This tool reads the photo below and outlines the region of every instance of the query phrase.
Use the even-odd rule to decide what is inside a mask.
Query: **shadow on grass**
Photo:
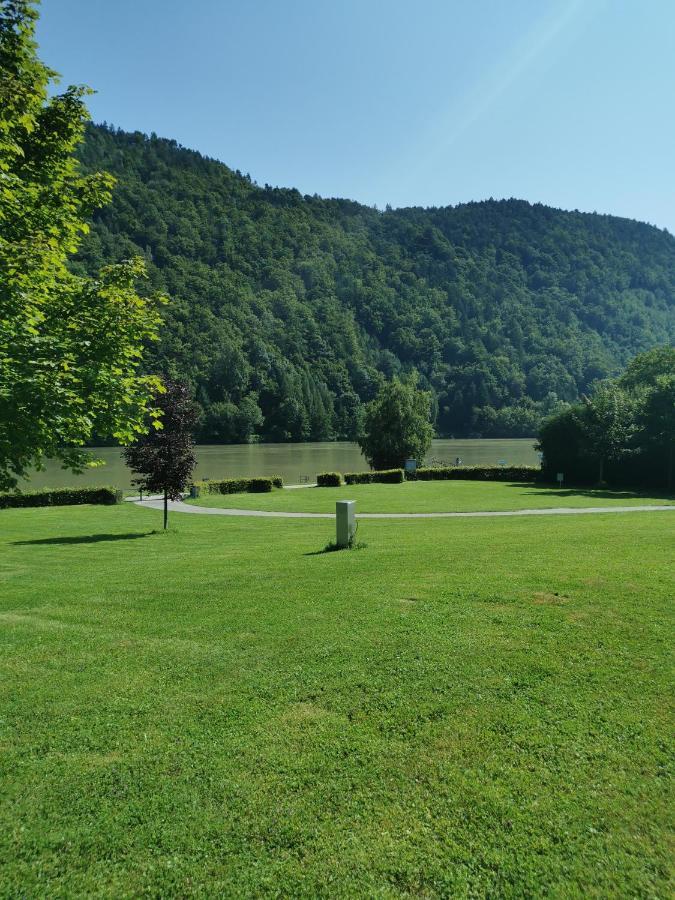
[[[347,546],[340,546],[333,542],[326,545],[323,549],[315,551],[308,552],[302,555],[308,557],[322,555],[329,553],[345,551],[353,551],[367,548],[367,544],[363,542],[354,542]]]
[[[155,533],[155,531],[140,533],[102,534],[48,538],[19,541],[12,542],[15,546],[26,545],[37,545],[84,544],[138,539],[146,537]]]
[[[518,488],[525,494],[535,496],[547,496],[565,498],[578,496],[582,497],[616,499],[640,499],[644,498],[665,499],[672,499],[673,495],[666,492],[645,490],[641,491],[636,491],[587,487],[569,488],[558,488],[550,484],[539,484],[531,483],[526,484],[514,482],[508,484],[509,487]]]

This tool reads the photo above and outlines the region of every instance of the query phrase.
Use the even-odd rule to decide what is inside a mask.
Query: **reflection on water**
[[[215,479],[230,477],[265,475],[281,475],[286,484],[298,483],[306,479],[314,480],[317,473],[327,471],[361,471],[368,467],[357,445],[349,442],[322,442],[324,443],[220,445],[204,445],[196,447],[197,463],[195,477]],[[454,463],[458,456],[465,465],[493,465],[503,461],[509,464],[538,464],[538,457],[534,449],[534,438],[499,440],[486,439],[468,440],[435,440],[426,461]],[[49,462],[44,472],[34,473],[29,481],[22,484],[23,489],[77,485],[112,485],[125,489],[131,487],[131,475],[121,457],[121,451],[116,448],[98,448],[90,452],[105,461],[105,465],[78,475],[62,470],[57,463]]]

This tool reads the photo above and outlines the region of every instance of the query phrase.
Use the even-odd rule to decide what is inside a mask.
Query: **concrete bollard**
[[[355,501],[336,501],[336,542],[337,546],[343,548],[349,546],[355,535],[356,531],[355,508]]]

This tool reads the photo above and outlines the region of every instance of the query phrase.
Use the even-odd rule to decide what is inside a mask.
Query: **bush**
[[[0,494],[0,508],[17,508],[91,504],[104,505],[113,505],[122,501],[122,491],[112,487],[84,487],[82,488],[69,488]]]
[[[328,472],[324,473],[317,474],[317,487],[338,487],[342,485],[342,477],[340,473],[334,472]]]
[[[201,493],[213,493],[230,494],[248,492],[264,493],[283,486],[282,479],[278,476],[270,477],[241,478],[207,481],[195,481],[192,486],[197,490],[197,496]]]
[[[274,486],[273,478],[256,477],[248,480],[247,491],[258,493],[271,492]]]
[[[345,483],[349,485],[377,483],[401,483],[405,480],[403,469],[395,469],[372,471],[357,473],[347,473],[344,475]]]
[[[452,467],[419,468],[414,472],[406,472],[406,479],[422,481],[435,480],[475,480],[521,482],[532,482],[541,477],[541,469],[536,466],[456,466]]]

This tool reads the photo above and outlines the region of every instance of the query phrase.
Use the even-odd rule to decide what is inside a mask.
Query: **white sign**
[[[560,472],[558,472],[556,477],[559,484],[562,484],[564,480],[564,473]]]

